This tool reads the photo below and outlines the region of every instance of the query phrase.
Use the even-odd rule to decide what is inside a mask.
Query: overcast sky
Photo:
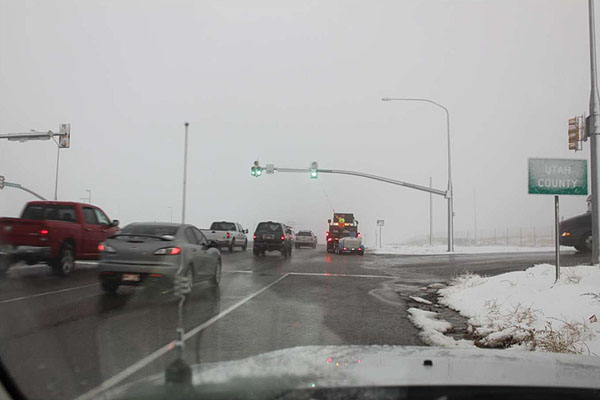
[[[553,197],[527,195],[527,159],[532,156],[589,159],[589,144],[576,154],[567,150],[567,119],[587,111],[589,98],[587,0],[538,1],[280,1],[0,1],[0,133],[57,130],[60,122],[71,123],[71,148],[61,151],[58,199],[79,201],[92,190],[92,202],[123,223],[152,220],[167,221],[181,219],[184,121],[190,121],[187,222],[206,228],[212,220],[236,220],[252,231],[259,220],[279,220],[323,234],[333,211],[354,212],[369,243],[373,242],[376,219],[385,219],[385,242],[395,242],[428,232],[429,194],[354,177],[321,174],[318,180],[310,180],[307,174],[278,174],[252,178],[249,169],[255,159],[282,167],[307,167],[313,159],[323,168],[356,170],[424,185],[433,177],[434,188],[447,188],[446,121],[444,111],[428,104],[381,101],[381,97],[421,97],[435,100],[450,109],[456,231],[474,231],[474,197],[476,197],[478,229],[552,226]],[[52,199],[57,147],[50,141],[24,143],[0,141],[0,174]],[[31,196],[11,188],[0,191],[0,216],[17,216]],[[562,196],[562,214],[569,216],[585,211],[585,198]],[[446,201],[434,196],[434,230],[446,231]]]

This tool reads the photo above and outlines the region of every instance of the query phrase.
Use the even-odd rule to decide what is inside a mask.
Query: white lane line
[[[227,271],[223,271],[221,272],[228,273],[246,273],[250,274],[255,273],[255,271],[249,270],[229,270]]]
[[[98,386],[74,399],[76,400],[85,400],[94,398],[112,387],[116,385],[168,352],[172,347],[170,342],[149,355],[143,358],[102,383]],[[278,279],[236,303],[225,310],[187,332],[184,336],[184,341],[190,338],[241,306],[286,278],[290,274],[285,274]]]
[[[367,275],[355,274],[333,273],[316,273],[290,272],[289,275],[302,276],[316,276],[339,277],[345,277],[368,278],[395,278],[394,276],[388,275]]]
[[[91,283],[93,284],[88,284],[59,290],[40,293],[33,295],[1,300],[0,303],[1,304],[9,303],[43,296],[71,291],[93,286],[99,285],[99,283]]]

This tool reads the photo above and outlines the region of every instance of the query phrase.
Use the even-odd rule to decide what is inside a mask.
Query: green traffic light
[[[310,174],[311,179],[315,179],[319,176],[318,175],[317,171],[311,171]]]
[[[259,166],[256,170],[256,176],[258,176],[262,175],[262,170]]]
[[[256,172],[255,167],[251,167],[251,174],[252,176],[256,176]]]

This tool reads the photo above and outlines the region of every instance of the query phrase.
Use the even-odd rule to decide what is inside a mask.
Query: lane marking
[[[168,343],[149,355],[143,358],[107,380],[103,382],[98,386],[79,396],[74,400],[85,400],[94,398],[124,380],[160,357],[170,351],[172,341]],[[205,329],[225,316],[278,283],[290,274],[285,274],[276,280],[231,306],[225,310],[187,332],[184,336],[184,341],[192,337],[201,331]]]
[[[74,290],[76,290],[88,287],[99,285],[99,283],[94,283],[68,288],[59,290],[40,293],[32,295],[2,300],[0,302],[2,304],[14,302],[28,299],[33,298],[40,297],[53,294],[62,293]]]
[[[221,272],[228,273],[246,273],[250,274],[255,273],[255,271],[249,270],[230,270],[228,271],[223,271]]]
[[[339,277],[345,277],[368,278],[395,278],[394,276],[388,275],[374,275],[354,274],[332,273],[318,273],[298,272],[290,272],[289,275],[302,276],[316,276]]]

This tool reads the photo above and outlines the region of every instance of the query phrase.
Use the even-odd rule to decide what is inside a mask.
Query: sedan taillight
[[[116,253],[116,251],[110,246],[103,244],[105,243],[100,243],[98,246],[98,250],[99,252],[110,253]]]
[[[168,247],[166,248],[162,248],[157,250],[152,254],[157,255],[177,255],[181,253],[181,248],[177,247]]]

